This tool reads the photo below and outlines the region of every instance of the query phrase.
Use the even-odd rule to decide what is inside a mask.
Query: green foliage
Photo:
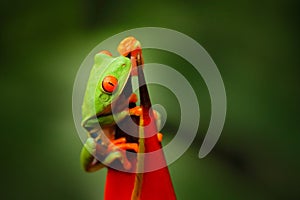
[[[299,96],[297,92],[299,83],[298,76],[298,24],[295,20],[297,1],[201,1],[188,4],[183,1],[165,1],[161,2],[149,1],[131,2],[99,1],[63,1],[54,0],[45,2],[35,1],[11,1],[1,2],[1,41],[0,51],[1,73],[0,88],[2,92],[1,104],[2,140],[1,150],[2,194],[3,199],[73,199],[101,199],[104,190],[105,170],[92,174],[85,174],[79,163],[79,157],[82,144],[76,132],[72,117],[71,102],[72,88],[76,73],[83,59],[93,47],[107,37],[127,29],[145,26],[159,26],[174,29],[190,36],[204,46],[216,63],[223,77],[228,98],[228,107],[227,120],[221,138],[213,152],[206,159],[199,160],[197,154],[210,118],[210,104],[206,86],[200,76],[193,76],[193,71],[189,68],[181,71],[191,82],[200,100],[201,116],[200,128],[197,139],[183,157],[171,165],[170,169],[178,199],[295,199],[300,197],[297,184],[299,177],[299,147],[298,108]],[[186,62],[166,53],[145,51],[146,59],[154,59],[178,68]],[[165,131],[176,131],[177,120],[175,116]],[[154,101],[161,101],[158,97],[153,95]],[[166,136],[165,143],[171,139]]]

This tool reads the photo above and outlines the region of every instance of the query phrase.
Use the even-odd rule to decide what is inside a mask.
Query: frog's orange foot
[[[119,144],[115,145],[115,147],[123,150],[135,150],[133,151],[138,152],[139,147],[137,143],[121,143],[123,144]]]
[[[163,136],[163,134],[161,133],[157,133],[157,137],[159,142],[162,142]]]
[[[138,152],[138,148],[139,148],[137,143],[126,143],[126,138],[119,138],[119,139],[112,141],[110,145],[109,145],[107,150],[110,152],[111,151],[117,151],[118,149],[127,150],[135,150],[133,151]]]
[[[110,145],[114,144],[118,144],[127,142],[126,141],[126,138],[124,137],[120,138],[119,138],[111,141],[112,144]]]
[[[121,41],[118,47],[118,51],[121,55],[126,56],[133,51],[137,49],[141,49],[141,45],[139,41],[135,38],[131,36],[132,37],[128,37]]]
[[[142,108],[140,106],[136,106],[136,107],[129,109],[129,113],[130,115],[141,116],[142,114]]]
[[[126,138],[124,137],[120,138],[114,140],[111,140],[111,142],[108,146],[108,147],[107,151],[109,152],[115,150],[113,149],[117,149],[117,145],[123,144],[126,143]]]
[[[131,76],[136,76],[138,75],[137,68],[138,63],[136,62],[139,62],[139,64],[142,64],[143,62],[141,45],[139,41],[135,38],[131,36],[130,36],[121,41],[118,47],[118,52],[122,55],[126,57],[130,58],[132,66]]]

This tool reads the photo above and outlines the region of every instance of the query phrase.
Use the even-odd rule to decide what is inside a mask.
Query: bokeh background
[[[0,21],[1,31],[0,48],[1,78],[0,82],[1,98],[1,200],[22,199],[65,199],[79,200],[86,199],[102,199],[106,169],[89,175],[80,168],[79,157],[82,144],[75,129],[72,114],[72,89],[77,70],[85,57],[98,43],[110,36],[128,29],[147,26],[157,26],[173,29],[184,33],[196,40],[207,50],[218,66],[226,87],[228,106],[226,123],[221,137],[213,151],[204,159],[198,159],[198,151],[209,122],[210,112],[210,102],[206,86],[200,76],[193,76],[193,70],[189,67],[182,68],[185,62],[165,52],[146,52],[148,61],[155,61],[168,64],[180,70],[188,78],[197,92],[201,110],[201,121],[198,135],[193,144],[183,156],[169,167],[178,199],[300,199],[299,184],[299,110],[299,22],[298,1],[287,0],[237,1],[181,1],[177,0],[155,1],[113,1],[95,0],[9,1],[5,0],[0,3]],[[165,129],[166,144],[176,130],[176,121],[170,118]],[[163,98],[156,97],[153,86],[152,95],[153,101],[163,102]]]

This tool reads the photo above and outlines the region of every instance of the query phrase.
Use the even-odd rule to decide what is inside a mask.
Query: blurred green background
[[[197,89],[201,110],[201,121],[198,136],[189,150],[178,160],[169,167],[178,199],[300,199],[299,184],[299,106],[299,69],[299,22],[298,1],[285,0],[239,1],[197,1],[193,2],[181,1],[103,1],[99,0],[51,1],[6,1],[0,2],[1,34],[0,45],[1,81],[1,141],[1,199],[73,199],[102,199],[106,169],[89,175],[80,168],[79,155],[82,145],[74,126],[71,107],[73,83],[78,69],[85,56],[100,42],[110,36],[128,29],[146,26],[158,26],[176,30],[188,35],[199,42],[209,53],[219,68],[225,84],[228,101],[228,109],[226,123],[221,137],[213,151],[204,159],[198,159],[198,151],[209,122],[210,110],[209,98],[206,87],[200,76],[190,76],[192,86]],[[161,53],[161,63],[179,64],[168,56]],[[186,68],[186,77],[192,72],[190,68]],[[169,128],[166,132],[172,132],[172,121]],[[158,63],[160,57],[154,57]]]

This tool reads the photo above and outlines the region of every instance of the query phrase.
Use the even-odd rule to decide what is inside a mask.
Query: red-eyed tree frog
[[[82,107],[82,126],[89,132],[89,136],[81,152],[81,163],[84,169],[89,172],[95,171],[103,167],[108,165],[114,161],[119,159],[125,169],[131,169],[131,163],[127,160],[125,150],[129,149],[138,152],[138,143],[127,143],[125,137],[115,139],[116,123],[122,121],[127,116],[134,115],[139,116],[142,112],[141,108],[137,106],[130,109],[128,107],[128,103],[134,103],[138,100],[135,94],[127,97],[122,93],[130,75],[132,67],[129,58],[122,56],[113,58],[110,53],[106,51],[103,51],[95,55],[94,61],[94,65],[91,71],[87,85]],[[114,106],[114,117],[112,113],[112,106]],[[99,162],[99,157],[101,158]]]
[[[128,173],[130,169],[134,169],[144,165],[144,159],[140,159],[134,154],[126,154],[126,150],[143,153],[151,152],[151,148],[145,149],[146,145],[153,146],[157,149],[161,148],[162,133],[157,133],[158,142],[152,135],[150,139],[142,137],[143,133],[155,133],[160,125],[160,120],[159,113],[153,110],[156,126],[154,126],[152,122],[150,128],[142,128],[145,114],[150,109],[141,102],[141,107],[136,106],[137,96],[132,94],[131,81],[130,76],[138,75],[140,80],[141,68],[137,69],[139,63],[143,63],[140,44],[134,37],[128,37],[119,44],[118,51],[123,56],[113,57],[108,51],[103,51],[95,55],[94,65],[90,73],[82,106],[82,125],[88,133],[88,138],[81,152],[81,163],[84,169],[89,172],[95,171],[103,167],[108,166],[105,194],[105,199],[133,199],[131,200],[142,199],[176,199],[167,168],[168,167],[145,174],[141,173]],[[128,119],[138,119],[134,122],[138,124],[137,129],[137,135],[132,135],[134,139],[126,136],[132,131],[120,131],[120,123],[128,124]],[[116,170],[110,167],[113,162],[120,164],[125,170]],[[141,99],[146,99],[141,97],[148,96],[148,102],[151,108],[151,103],[148,94],[140,90]],[[162,161],[164,160],[163,153],[157,158]],[[117,194],[115,188],[119,188]],[[133,127],[129,123],[128,127]],[[144,180],[143,176],[147,177]]]

